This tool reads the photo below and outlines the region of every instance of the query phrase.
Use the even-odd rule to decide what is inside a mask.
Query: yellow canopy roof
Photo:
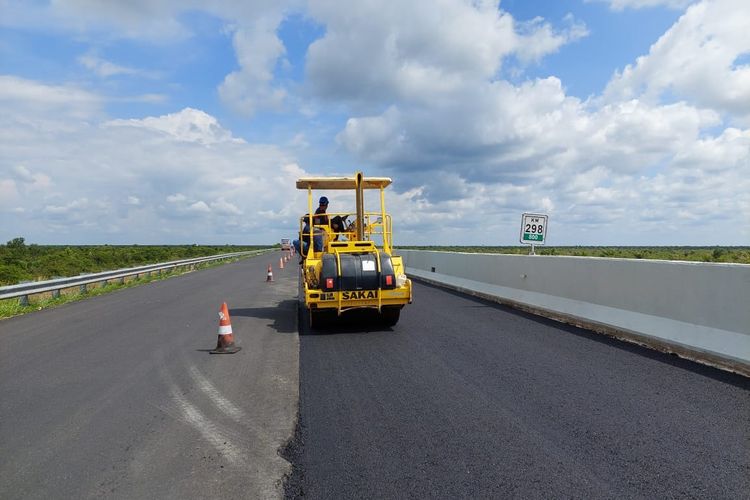
[[[356,181],[355,177],[308,177],[306,178],[301,178],[296,181],[296,187],[299,189],[306,189],[310,188],[314,189],[339,190],[343,190],[348,189],[352,190],[356,188]],[[389,178],[385,177],[363,177],[363,189],[379,189],[387,186],[393,181]]]

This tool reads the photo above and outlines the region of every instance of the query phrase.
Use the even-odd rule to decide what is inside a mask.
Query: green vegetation
[[[24,238],[18,237],[0,246],[0,286],[14,284],[24,281],[34,281],[117,269],[190,258],[250,250],[262,250],[272,246],[205,246],[191,245],[169,246],[142,246],[138,245],[120,246],[105,245],[97,246],[66,246],[26,245]],[[60,295],[55,297],[50,293],[30,295],[26,304],[18,299],[0,300],[0,319],[50,307],[55,307],[72,301],[150,282],[189,272],[187,267],[140,276],[128,278],[123,282],[88,285],[86,292],[81,292],[77,286],[62,290]],[[236,259],[198,264],[195,269],[213,267]]]
[[[750,247],[585,247],[581,246],[563,247],[551,247],[543,246],[535,248],[536,255],[579,256],[642,259],[676,260],[687,261],[733,263],[750,264]],[[401,249],[425,250],[453,252],[513,254],[529,254],[529,246],[400,246]]]
[[[166,246],[137,245],[119,246],[114,245],[70,246],[27,245],[23,237],[18,237],[0,246],[0,286],[16,284],[25,281],[35,281],[117,269],[231,252],[269,248],[269,246],[220,246],[188,245]]]
[[[52,297],[50,293],[45,294],[33,295],[28,298],[28,304],[24,305],[19,299],[9,299],[0,301],[0,318],[8,317],[50,307],[54,307],[86,297],[96,296],[122,288],[126,288],[180,274],[173,269],[168,272],[164,272],[161,276],[155,274],[151,276],[142,276],[136,279],[131,279],[123,283],[109,283],[103,286],[100,285],[96,286],[88,285],[86,293],[81,293],[77,287],[64,290],[58,297]]]

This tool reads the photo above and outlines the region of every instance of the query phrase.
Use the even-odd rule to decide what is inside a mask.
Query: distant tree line
[[[25,281],[32,281],[79,275],[83,273],[90,273],[182,259],[248,250],[266,248],[270,246],[190,245],[75,245],[58,246],[27,244],[22,236],[9,241],[4,245],[0,245],[0,286],[16,284]]]
[[[558,247],[537,246],[534,252],[538,255],[578,256],[641,259],[676,260],[688,261],[734,263],[750,264],[750,247],[648,247],[644,246],[618,247],[556,246]],[[516,254],[529,254],[529,246],[400,246],[397,248],[406,249],[443,251],[454,252]]]

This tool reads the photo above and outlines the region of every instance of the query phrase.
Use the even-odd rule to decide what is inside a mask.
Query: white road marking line
[[[208,396],[213,403],[220,411],[239,423],[245,422],[247,419],[244,411],[236,406],[219,391],[195,366],[189,366],[190,375],[197,384],[199,389]]]
[[[189,424],[199,432],[201,436],[215,448],[234,466],[246,466],[246,460],[241,450],[231,442],[231,438],[224,433],[221,428],[202,414],[199,409],[189,402],[179,393],[179,389],[175,386],[171,387],[172,398],[176,403],[182,414],[182,420]]]

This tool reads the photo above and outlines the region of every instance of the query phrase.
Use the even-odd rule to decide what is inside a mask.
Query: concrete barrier
[[[397,254],[402,255],[410,276],[624,339],[750,376],[750,265],[584,257],[477,254],[408,250],[398,250]]]

